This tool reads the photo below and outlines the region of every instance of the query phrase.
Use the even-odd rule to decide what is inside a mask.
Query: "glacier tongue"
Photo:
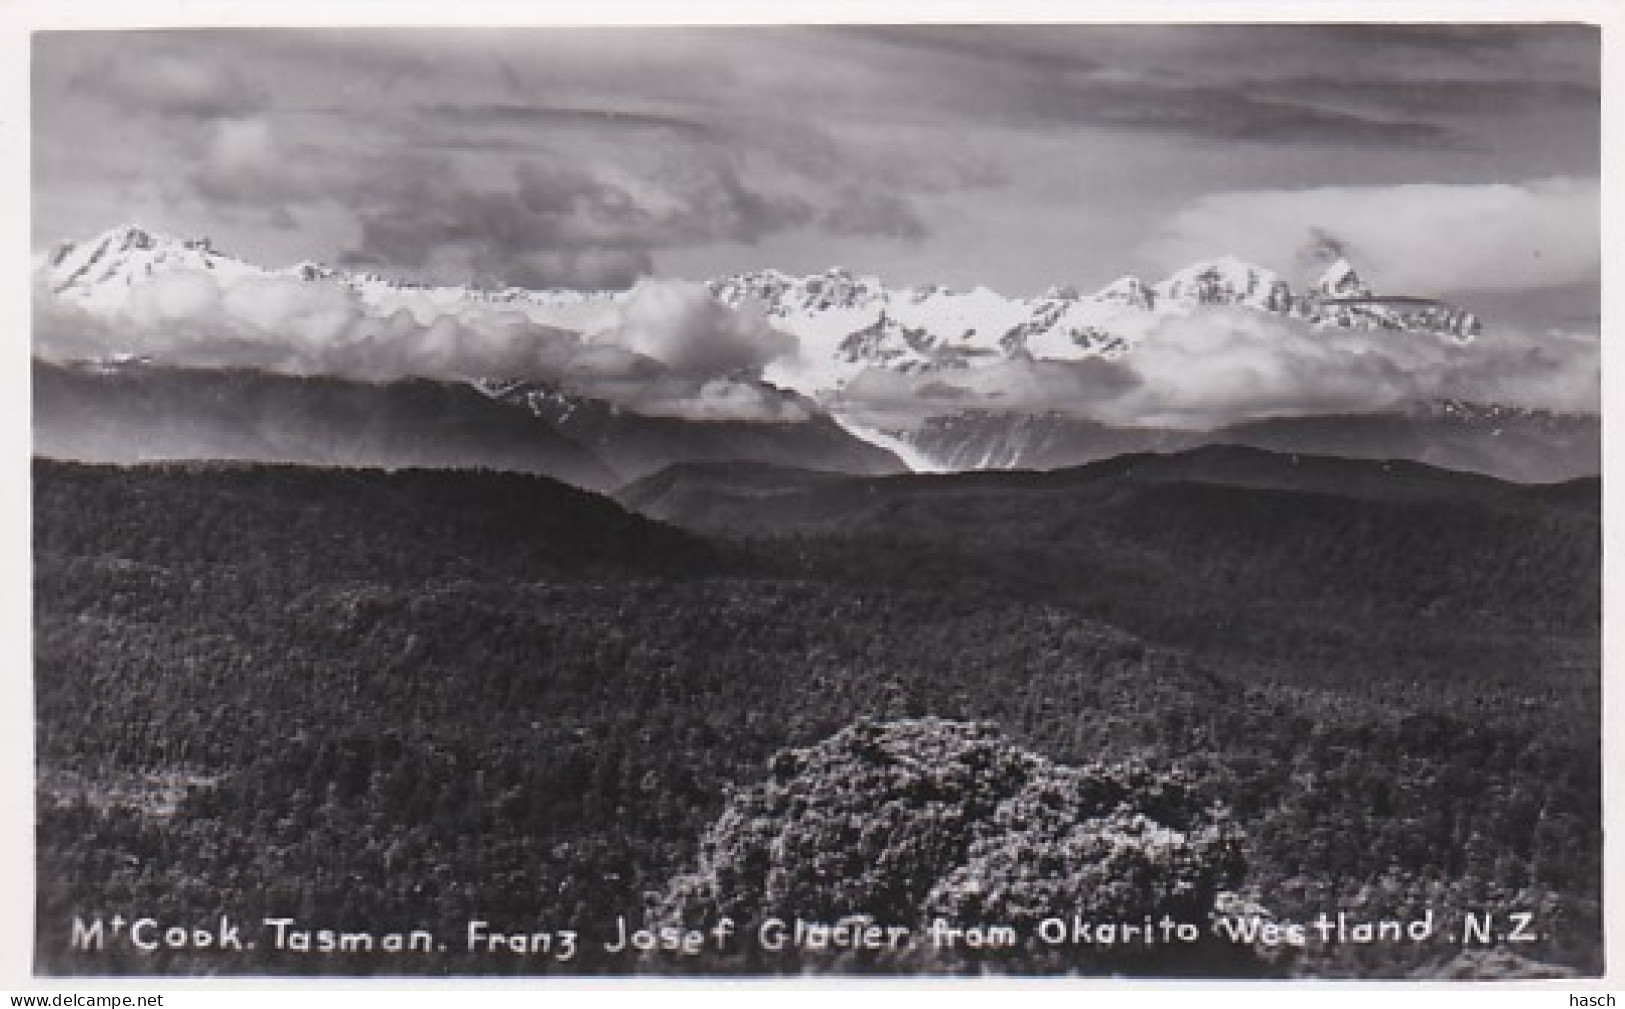
[[[850,416],[837,412],[831,412],[831,419],[848,434],[892,453],[913,473],[940,473],[951,472],[950,468],[932,456],[915,443],[897,435],[860,423]]]

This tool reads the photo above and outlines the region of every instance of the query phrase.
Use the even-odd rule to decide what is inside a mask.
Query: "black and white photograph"
[[[51,27],[29,35],[29,549],[31,698],[33,906],[25,907],[34,979],[947,979],[1592,982],[1621,967],[1604,956],[1602,24],[1531,15],[1527,20],[1164,21]]]

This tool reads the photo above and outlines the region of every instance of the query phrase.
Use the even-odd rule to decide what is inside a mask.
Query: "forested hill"
[[[1317,458],[1234,448],[1211,448],[1170,455],[1130,455],[1071,470],[864,479],[759,467],[678,467],[629,487],[619,499],[644,513],[703,532],[751,541],[767,559],[795,557],[798,569],[869,581],[954,583],[985,595],[1058,601],[1153,642],[1183,648],[1228,668],[1348,690],[1384,689],[1433,695],[1437,703],[1495,682],[1562,697],[1585,713],[1596,696],[1595,642],[1600,620],[1600,483],[1593,478],[1552,485],[1521,485],[1409,463]]]
[[[455,940],[475,917],[517,932],[547,922],[595,936],[697,866],[702,837],[727,815],[727,795],[760,783],[781,749],[819,745],[863,718],[992,722],[1018,746],[1067,765],[1128,758],[1184,772],[1233,813],[1247,860],[1240,891],[1287,921],[1345,909],[1358,916],[1534,912],[1545,936],[1517,953],[1592,973],[1600,967],[1599,545],[1594,483],[1529,489],[1420,472],[1408,486],[1304,459],[1249,457],[1251,466],[1317,473],[1313,487],[1255,486],[1270,475],[1200,457],[1118,460],[1086,471],[867,481],[758,469],[735,481],[737,519],[775,519],[819,501],[829,521],[764,538],[703,539],[547,479],[471,472],[375,472],[208,465],[124,469],[36,462],[34,675],[39,779],[36,968],[43,973],[598,973],[673,969],[602,956],[570,962],[457,953]],[[454,942],[444,958],[72,950],[75,914],[169,914],[186,924],[285,915],[335,928],[430,929]],[[1372,977],[1448,971],[1460,943],[1318,948],[1258,971]],[[1087,969],[1068,958],[1017,969]]]
[[[883,526],[903,531],[905,520],[919,521],[913,531],[927,534],[944,532],[943,512],[966,509],[1044,511],[1045,499],[1132,487],[1202,484],[1373,501],[1429,501],[1493,505],[1502,509],[1537,508],[1558,500],[1600,513],[1600,479],[1581,478],[1556,484],[1518,484],[1404,460],[1370,460],[1273,452],[1236,446],[1212,446],[1172,453],[1131,453],[1083,466],[1047,471],[989,471],[873,477],[817,472],[753,463],[682,463],[627,485],[615,495],[629,508],[685,526],[735,535],[842,531]]]
[[[112,545],[123,559],[155,564],[228,563],[246,571],[261,567],[286,584],[306,581],[301,572],[324,578],[513,578],[535,580],[561,576],[680,573],[709,570],[721,563],[721,553],[696,536],[631,513],[608,499],[546,477],[485,471],[328,469],[250,464],[187,463],[129,467],[95,466],[35,459],[36,552],[69,556]]]
[[[939,558],[973,558],[975,575],[1047,594],[1149,583],[1219,592],[1218,601],[1238,592],[1342,602],[1366,611],[1404,612],[1580,631],[1595,628],[1600,614],[1600,482],[1593,477],[1554,485],[1521,485],[1404,462],[1379,462],[1287,455],[1224,447],[1167,455],[1130,455],[1066,471],[861,478],[757,466],[679,466],[624,489],[619,500],[648,515],[711,535],[857,544],[879,551],[912,545]]]

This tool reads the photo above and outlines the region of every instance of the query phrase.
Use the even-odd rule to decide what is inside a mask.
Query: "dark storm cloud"
[[[1147,23],[1080,25],[1032,24],[881,25],[818,29],[851,38],[878,40],[897,47],[957,54],[983,59],[1014,62],[1042,70],[1095,70],[1156,54],[1181,53],[1189,61],[1230,58],[1243,70],[1298,55],[1312,61],[1333,54],[1372,59],[1397,49],[1409,57],[1424,53],[1473,59],[1524,52],[1530,47],[1532,27],[1544,38],[1563,36],[1569,41],[1595,41],[1596,31],[1584,25],[1495,23],[1236,23],[1170,25]],[[1237,53],[1247,53],[1249,60],[1234,60]]]
[[[951,190],[959,177],[992,178],[982,159],[931,158],[921,170],[905,151],[865,159],[828,133],[823,117],[785,115],[745,80],[764,64],[730,58],[786,35],[775,31],[335,31],[303,33],[275,30],[52,35],[44,40],[36,101],[59,107],[71,98],[80,135],[153,126],[124,145],[103,147],[94,160],[145,181],[148,203],[165,203],[167,213],[141,215],[162,225],[173,213],[215,231],[221,222],[254,220],[269,232],[331,221],[325,240],[295,254],[373,267],[412,279],[460,283],[473,275],[498,283],[625,285],[653,271],[660,252],[750,245],[787,232],[919,243],[929,232],[901,186]],[[40,145],[35,165],[42,176],[83,170],[67,128]]]
[[[824,214],[821,224],[825,231],[838,235],[867,235],[919,241],[928,235],[928,229],[911,204],[903,197],[890,193],[867,192],[851,186],[841,192],[835,205]]]
[[[636,193],[632,184],[607,180],[567,164],[522,162],[500,189],[455,184],[455,173],[428,160],[406,165],[360,209],[361,243],[346,256],[351,263],[433,270],[450,250],[460,250],[454,261],[478,277],[505,284],[547,287],[584,285],[623,287],[652,270],[651,251],[683,245],[728,241],[748,243],[806,220],[809,209],[799,203],[754,193],[727,165],[713,164],[677,173],[656,193]]]
[[[1505,112],[1507,107],[1583,107],[1596,105],[1596,32],[1577,26],[1315,25],[1204,25],[1184,26],[1095,26],[1075,33],[1027,26],[898,27],[850,30],[852,39],[893,48],[940,65],[942,97],[972,113],[1043,127],[1093,126],[1207,140],[1303,145],[1465,148],[1472,145],[1453,120],[1456,115]],[[1501,76],[1482,80],[1486,65]],[[1574,79],[1549,79],[1554,69]]]
[[[836,27],[822,30],[841,37],[879,42],[892,47],[1019,66],[1023,72],[1048,73],[1070,73],[1096,71],[1108,65],[1103,59],[1090,55],[1065,38],[1068,33],[1053,26],[1015,25],[891,25],[887,26]]]
[[[716,133],[709,125],[679,118],[608,109],[558,107],[513,103],[472,103],[468,104],[440,104],[421,107],[420,112],[462,127],[492,126],[497,127],[578,127],[592,129],[663,130],[673,131],[697,139],[711,139]]]
[[[1149,74],[1138,66],[1133,42],[1145,38],[1144,29],[1099,29],[1103,36],[1120,40],[1126,48],[1114,59],[1077,50],[1078,40],[1034,29],[995,26],[927,29],[895,28],[859,32],[854,36],[947,62],[942,75],[943,97],[973,114],[1050,129],[1084,126],[1225,141],[1262,141],[1293,144],[1379,145],[1410,146],[1422,143],[1454,144],[1458,141],[1447,126],[1422,120],[1362,115],[1278,94],[1259,95],[1233,83],[1234,71],[1193,77],[1182,68]],[[1091,36],[1083,36],[1083,45],[1093,49]]]
[[[1321,269],[1341,258],[1358,257],[1358,252],[1354,249],[1349,241],[1320,226],[1311,225],[1307,227],[1308,237],[1303,246],[1295,256],[1295,263],[1307,271]]]
[[[241,68],[197,60],[184,46],[157,45],[141,60],[95,58],[94,48],[89,48],[63,83],[68,90],[139,113],[200,119],[230,118],[249,115],[264,109],[269,99],[265,87]]]
[[[1101,281],[1138,265],[1122,259],[1166,214],[1212,193],[1387,185],[1418,179],[1457,186],[1596,176],[1597,32],[1564,26],[1081,25],[835,28],[293,29],[41,33],[34,47],[35,238],[40,248],[134,217],[162,230],[211,235],[265,262],[349,258],[424,280],[626,281],[651,270],[691,276],[770,265],[809,271],[838,261],[908,283],[981,283],[1012,290]]]
[[[330,194],[344,180],[322,164],[320,148],[289,142],[271,119],[261,116],[215,119],[202,135],[197,154],[189,160],[180,178],[190,184],[196,194],[214,204],[253,207],[273,215],[286,212],[286,206]]]
[[[655,273],[652,253],[643,250],[584,249],[505,252],[501,250],[482,250],[471,262],[473,275],[500,279],[503,284],[537,290],[562,289],[585,290],[624,290],[630,288],[639,280]]]
[[[1302,33],[1320,33],[1337,39],[1343,46],[1354,47],[1409,49],[1427,53],[1444,53],[1479,57],[1493,54],[1514,52],[1525,46],[1527,41],[1527,26],[1512,24],[1397,24],[1353,24],[1319,27],[1297,26],[1295,30]]]
[[[1253,91],[1274,95],[1288,95],[1397,111],[1409,115],[1462,115],[1485,116],[1503,114],[1510,108],[1538,110],[1552,108],[1596,112],[1602,107],[1600,89],[1592,84],[1553,81],[1535,82],[1511,79],[1446,79],[1421,82],[1359,81],[1327,77],[1298,77],[1254,84]]]
[[[1441,124],[1415,119],[1373,117],[1286,99],[1258,97],[1241,88],[1173,87],[1085,82],[1058,93],[1032,114],[1056,120],[1224,141],[1250,141],[1288,144],[1412,146],[1422,144],[1453,146],[1463,141],[1455,130]]]

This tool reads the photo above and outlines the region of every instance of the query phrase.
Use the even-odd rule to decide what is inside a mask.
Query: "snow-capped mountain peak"
[[[1283,312],[1290,310],[1291,294],[1289,286],[1276,272],[1230,255],[1225,255],[1215,259],[1196,263],[1177,271],[1153,287],[1157,301],[1169,307],[1187,310],[1200,305],[1240,305],[1266,311]]]
[[[1156,293],[1139,278],[1134,276],[1125,276],[1113,282],[1094,294],[1093,299],[1099,302],[1121,304],[1146,311],[1152,311],[1156,306]]]
[[[119,256],[148,252],[163,256],[175,256],[185,252],[208,254],[214,251],[212,243],[207,237],[186,239],[155,232],[135,223],[127,223],[109,229],[85,242],[65,242],[58,245],[51,258],[54,265],[59,265],[70,258],[107,263],[116,261]]]
[[[290,267],[288,271],[301,279],[311,281],[337,278],[341,276],[340,271],[326,264],[312,260],[305,260]]]
[[[1373,293],[1356,271],[1352,264],[1345,258],[1339,258],[1324,272],[1314,285],[1314,291],[1323,296],[1337,298],[1370,298]]]
[[[57,246],[47,261],[45,278],[52,292],[70,298],[91,309],[117,310],[134,286],[160,274],[189,271],[204,271],[236,275],[261,272],[259,268],[219,253],[207,238],[184,239],[157,233],[135,224],[124,224],[82,243],[66,242]]]
[[[706,285],[713,298],[728,308],[758,312],[773,326],[796,336],[800,353],[773,363],[767,379],[810,396],[839,390],[866,368],[911,373],[970,369],[1014,358],[1066,360],[1127,355],[1166,319],[1225,308],[1263,312],[1317,329],[1383,330],[1465,341],[1478,331],[1478,319],[1458,308],[1420,298],[1375,296],[1345,259],[1334,264],[1309,288],[1298,294],[1278,272],[1231,255],[1223,255],[1186,266],[1154,284],[1126,275],[1090,295],[1058,287],[1035,297],[1007,297],[980,285],[960,291],[937,285],[891,289],[875,278],[839,266],[801,277],[769,269],[716,278]],[[309,260],[273,270],[222,253],[206,239],[179,239],[128,223],[81,243],[66,243],[36,265],[51,292],[92,312],[114,316],[142,284],[165,272],[207,273],[223,285],[257,277],[337,286],[355,295],[367,311],[384,317],[403,310],[424,323],[449,313],[490,309],[523,314],[535,323],[588,336],[615,324],[629,292],[496,290],[402,282],[371,273],[347,271]]]

